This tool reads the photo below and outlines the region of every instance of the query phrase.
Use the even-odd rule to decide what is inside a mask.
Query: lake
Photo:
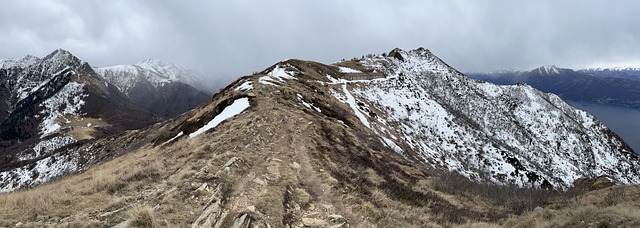
[[[618,135],[633,148],[636,153],[640,153],[640,110],[614,105],[585,102],[566,101],[571,105],[577,108],[588,112],[597,118]]]

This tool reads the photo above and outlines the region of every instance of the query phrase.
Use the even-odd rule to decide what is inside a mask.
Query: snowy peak
[[[209,98],[209,95],[202,92],[195,88],[196,82],[187,69],[171,64],[166,63],[156,60],[146,60],[133,65],[123,65],[93,69],[102,77],[120,90],[131,102],[149,112],[162,118],[172,118],[198,105],[205,100]]]
[[[561,71],[566,69],[559,68],[554,65],[544,65],[546,66],[542,66],[531,71],[531,72],[540,74],[541,75],[559,75]]]
[[[45,59],[67,59],[75,57],[68,51],[60,48],[55,50],[44,58]]]
[[[36,71],[36,68],[46,68],[50,70],[59,70],[65,67],[80,66],[80,60],[69,52],[63,49],[57,49],[43,58],[39,58],[32,55],[27,55],[23,57],[19,58],[11,59],[4,59],[0,60],[0,68],[8,69],[9,68],[18,68],[25,69],[29,68]]]
[[[126,94],[137,83],[142,81],[150,83],[156,88],[161,87],[169,83],[177,82],[184,83],[196,88],[200,88],[198,86],[202,77],[198,72],[173,64],[163,62],[158,60],[149,59],[140,62],[134,65],[120,65],[108,67],[94,68],[96,72],[115,85]]]
[[[173,81],[182,81],[181,76],[187,72],[184,68],[177,66],[173,64],[163,62],[159,60],[148,59],[135,64],[135,66],[154,72],[159,76]]]
[[[32,55],[27,55],[21,58],[11,59],[0,59],[0,68],[8,69],[9,68],[25,68],[30,65],[35,65],[36,63],[41,61],[41,59]]]
[[[388,56],[396,59],[400,61],[404,61],[410,56],[417,57],[421,57],[429,59],[433,57],[438,58],[435,56],[427,49],[421,47],[416,49],[408,51],[405,51],[399,48],[395,48],[391,51],[389,52]]]

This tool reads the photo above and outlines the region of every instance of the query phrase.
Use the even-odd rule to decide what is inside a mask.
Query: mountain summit
[[[94,68],[96,72],[118,88],[130,99],[133,104],[146,110],[153,114],[165,119],[174,117],[200,104],[211,96],[193,87],[202,84],[201,79],[193,71],[171,64],[166,63],[156,60],[146,60],[134,65],[121,65],[108,67]]]
[[[532,71],[532,72],[536,72],[541,75],[559,75],[562,69],[557,67],[554,65],[546,65],[533,70]]]
[[[483,186],[492,193],[515,185],[541,195],[572,188],[576,180],[605,176],[610,183],[640,183],[640,160],[627,145],[591,115],[571,107],[555,95],[541,92],[527,85],[500,86],[468,78],[425,49],[410,50],[395,49],[387,55],[375,55],[328,65],[311,61],[295,60],[282,61],[256,74],[239,78],[202,105],[173,119],[138,130],[60,149],[62,154],[86,153],[85,159],[67,167],[77,173],[49,185],[47,189],[61,189],[51,201],[56,203],[71,199],[74,205],[44,213],[52,216],[67,216],[64,222],[94,221],[96,225],[110,226],[131,224],[141,217],[125,215],[132,204],[158,205],[145,211],[146,221],[157,222],[151,215],[151,211],[168,226],[216,227],[359,226],[399,226],[420,227],[470,221],[498,222],[549,202],[536,195],[536,201],[519,201],[520,210],[482,197],[454,195],[444,187],[455,175],[468,187]],[[2,173],[5,185],[28,185],[13,176],[32,177],[46,171],[47,163],[32,163]],[[38,224],[43,222],[20,214],[23,209],[9,205],[4,215]]]

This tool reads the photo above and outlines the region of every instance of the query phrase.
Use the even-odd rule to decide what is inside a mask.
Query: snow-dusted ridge
[[[177,82],[181,82],[197,88],[200,82],[199,82],[201,75],[194,71],[177,65],[163,62],[162,61],[149,59],[133,65],[119,65],[106,67],[94,68],[94,71],[106,79],[117,87],[124,93],[126,94],[140,81],[144,81],[148,82],[155,87],[160,87],[168,83]]]
[[[540,74],[550,75],[553,74],[560,74],[559,68],[554,65],[546,65],[536,69],[539,73]]]
[[[593,67],[582,69],[580,70],[587,71],[603,71],[607,70],[612,71],[640,71],[640,67],[632,66],[620,66],[618,67]]]
[[[555,95],[543,93],[526,85],[500,86],[468,78],[449,66],[426,49],[407,51],[396,49],[387,57],[362,58],[360,64],[388,74],[386,80],[373,80],[365,82],[349,82],[352,89],[343,88],[349,104],[350,95],[356,100],[371,104],[378,110],[386,113],[387,117],[374,119],[367,117],[354,108],[354,114],[368,127],[381,136],[386,136],[369,125],[392,126],[402,136],[395,140],[397,145],[407,144],[426,165],[457,171],[471,179],[486,180],[496,183],[564,189],[572,185],[575,180],[581,177],[593,177],[605,175],[620,183],[640,183],[639,162],[637,156],[594,117],[583,111],[572,108]],[[543,67],[544,73],[556,73],[556,67]],[[343,94],[335,97],[344,101]]]

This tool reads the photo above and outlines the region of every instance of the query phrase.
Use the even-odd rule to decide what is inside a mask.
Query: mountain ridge
[[[572,108],[555,95],[541,92],[527,85],[499,86],[466,77],[426,49],[406,50],[395,49],[386,56],[379,55],[327,65],[317,62],[293,59],[280,62],[258,73],[240,77],[203,104],[174,118],[144,128],[61,148],[57,161],[70,161],[68,171],[74,174],[53,183],[26,191],[34,194],[43,191],[56,192],[47,200],[60,207],[32,208],[10,204],[0,211],[14,223],[20,218],[32,225],[52,224],[73,225],[89,221],[94,225],[126,226],[138,217],[124,214],[135,204],[158,206],[148,209],[149,221],[171,226],[226,227],[237,223],[239,227],[310,226],[401,226],[418,227],[463,224],[468,221],[502,223],[512,215],[521,215],[538,206],[550,206],[551,199],[540,196],[572,188],[579,179],[607,175],[612,182],[630,184],[640,182],[640,159],[616,136],[589,114]],[[454,195],[437,186],[449,179],[439,177],[444,173],[460,173],[468,183],[491,183],[490,193],[500,193],[500,187],[518,186],[534,193],[531,201],[515,201],[514,206],[473,195]],[[20,181],[10,176],[30,177],[39,175],[43,170],[26,165],[3,177],[5,186]],[[27,218],[25,211],[48,215],[53,218]],[[32,199],[19,191],[6,195]],[[79,203],[63,204],[66,199]],[[246,101],[247,107],[234,105]]]

